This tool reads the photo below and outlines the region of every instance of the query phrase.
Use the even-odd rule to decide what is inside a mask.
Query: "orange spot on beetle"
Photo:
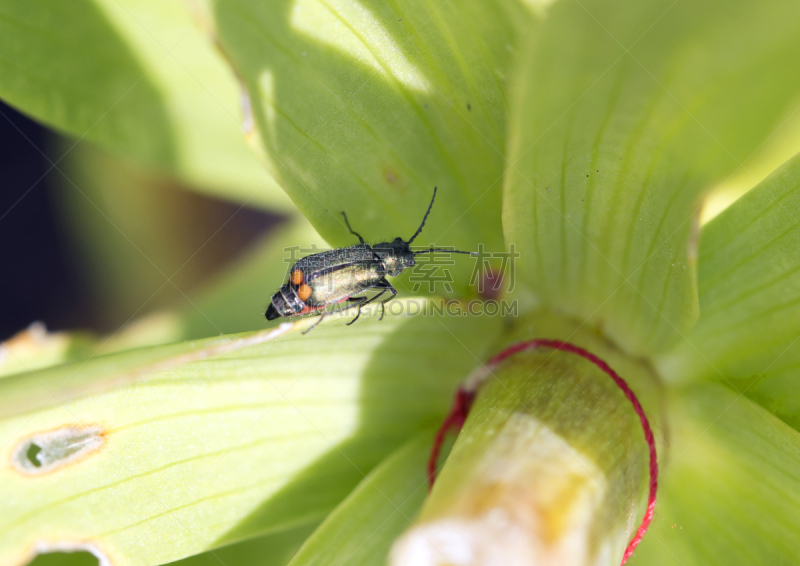
[[[312,290],[310,286],[306,284],[301,284],[297,292],[299,297],[302,301],[306,301],[312,294]]]
[[[304,275],[302,271],[298,269],[299,270],[292,271],[290,276],[290,280],[292,284],[296,285],[300,285],[304,279]]]

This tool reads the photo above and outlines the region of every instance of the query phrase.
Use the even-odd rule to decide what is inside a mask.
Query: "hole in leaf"
[[[57,542],[39,541],[34,545],[36,555],[27,566],[113,566],[110,560],[96,544],[89,542],[61,541]]]
[[[98,566],[99,562],[97,557],[86,551],[78,552],[55,552],[38,555],[28,566]]]
[[[41,467],[41,463],[38,458],[38,454],[41,452],[41,448],[37,443],[31,442],[26,454],[27,459],[33,466],[37,467]]]
[[[35,474],[47,472],[75,461],[103,446],[103,430],[98,426],[83,427],[67,426],[59,429],[37,434],[22,441],[13,452],[12,459],[14,466],[20,471],[27,474]]]

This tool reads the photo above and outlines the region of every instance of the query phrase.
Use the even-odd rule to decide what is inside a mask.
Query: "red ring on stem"
[[[545,339],[535,339],[515,344],[507,348],[489,360],[487,366],[493,366],[522,351],[534,348],[547,347],[576,354],[591,362],[610,377],[631,403],[640,420],[649,451],[649,491],[647,508],[639,527],[627,546],[620,565],[624,565],[633,553],[647,531],[653,517],[658,483],[658,464],[654,436],[646,415],[638,399],[625,380],[621,377],[604,361],[592,353],[569,342]],[[462,427],[475,399],[476,391],[459,388],[456,393],[452,407],[436,435],[428,463],[429,489],[433,487],[436,474],[436,465],[446,433],[453,428],[460,430]]]

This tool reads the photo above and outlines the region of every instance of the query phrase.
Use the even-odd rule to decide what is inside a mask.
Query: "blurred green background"
[[[5,175],[0,193],[0,241],[5,242],[4,263],[8,266],[0,280],[0,339],[4,340],[39,320],[51,331],[79,328],[104,333],[117,331],[124,323],[167,307],[191,308],[191,298],[200,295],[225,268],[241,260],[246,250],[266,238],[286,220],[285,216],[227,202],[194,191],[178,180],[110,154],[84,141],[67,140],[0,102],[0,167]]]

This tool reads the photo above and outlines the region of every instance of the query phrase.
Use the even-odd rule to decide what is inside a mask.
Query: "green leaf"
[[[798,101],[790,105],[787,116],[778,120],[780,124],[756,151],[745,161],[739,169],[713,188],[704,200],[700,221],[702,225],[706,224],[754,187],[765,179],[779,167],[800,151],[800,96]]]
[[[660,360],[662,374],[674,380],[705,378],[723,380],[730,386],[752,397],[796,427],[800,427],[800,398],[797,394],[800,360],[797,321],[800,316],[800,226],[797,221],[800,210],[800,156],[796,156],[710,223],[703,229],[700,248],[699,280],[701,316],[698,324],[673,351]]]
[[[486,346],[500,326],[491,319],[437,316],[397,316],[388,312],[384,321],[366,315],[354,326],[344,326],[349,317],[334,317],[306,336],[298,332],[312,322],[287,323],[278,330],[131,351],[0,380],[0,437],[3,466],[0,470],[0,499],[5,503],[0,528],[0,563],[21,563],[37,540],[63,544],[78,541],[98,546],[116,564],[158,564],[266,532],[272,532],[322,519],[376,463],[419,429],[440,422],[455,386],[486,353]]]
[[[394,539],[413,522],[427,494],[428,489],[426,467],[434,436],[434,432],[426,431],[407,443],[376,467],[336,509],[307,541],[288,566],[383,566]]]
[[[41,323],[33,323],[26,329],[19,332],[4,342],[0,343],[0,377],[11,375],[28,370],[33,370],[64,363],[77,359],[89,357],[94,345],[94,337],[87,333],[77,332],[72,333],[58,332],[48,332],[45,326]]]
[[[662,466],[659,487],[658,501],[652,525],[630,562],[631,566],[686,566],[714,564],[738,565],[765,564],[795,565],[800,549],[800,434],[749,400],[717,384],[702,384],[673,395],[670,401],[670,437],[666,466]]]
[[[636,354],[664,351],[696,321],[695,256],[698,197],[702,190],[737,170],[770,134],[790,109],[800,90],[800,67],[794,63],[800,50],[800,13],[794,0],[772,0],[759,4],[718,0],[702,2],[592,0],[553,3],[539,34],[532,35],[520,68],[510,119],[508,173],[505,180],[504,227],[507,242],[517,244],[519,276],[538,293],[543,306],[554,307],[602,328],[605,334]]]
[[[200,13],[201,23],[196,23],[181,2],[148,0],[77,0],[68,4],[34,1],[5,3],[0,10],[0,97],[15,107],[54,128],[176,175],[201,188],[228,198],[272,208],[292,210],[291,204],[248,147],[243,139],[236,79],[200,29],[211,20]]]
[[[255,538],[173,562],[171,566],[240,566],[244,565],[263,566],[285,566],[313,531],[313,526],[305,525],[299,527]]]
[[[214,9],[221,43],[248,87],[261,139],[287,192],[321,235],[335,246],[354,242],[339,213],[346,210],[354,229],[370,241],[411,237],[421,222],[435,185],[440,194],[417,245],[433,243],[471,250],[483,242],[489,251],[503,250],[500,199],[506,108],[506,75],[515,44],[516,29],[531,20],[515,2],[488,3],[474,0],[456,3],[352,1],[333,3],[323,0],[221,0]],[[470,266],[460,262],[454,269],[455,279],[463,294]]]
[[[256,566],[285,566],[314,529],[312,524],[286,530],[248,540],[221,548],[212,550],[171,563],[174,566],[237,566],[245,564],[252,564]],[[98,558],[85,551],[63,552],[40,554],[29,566],[98,566]]]

